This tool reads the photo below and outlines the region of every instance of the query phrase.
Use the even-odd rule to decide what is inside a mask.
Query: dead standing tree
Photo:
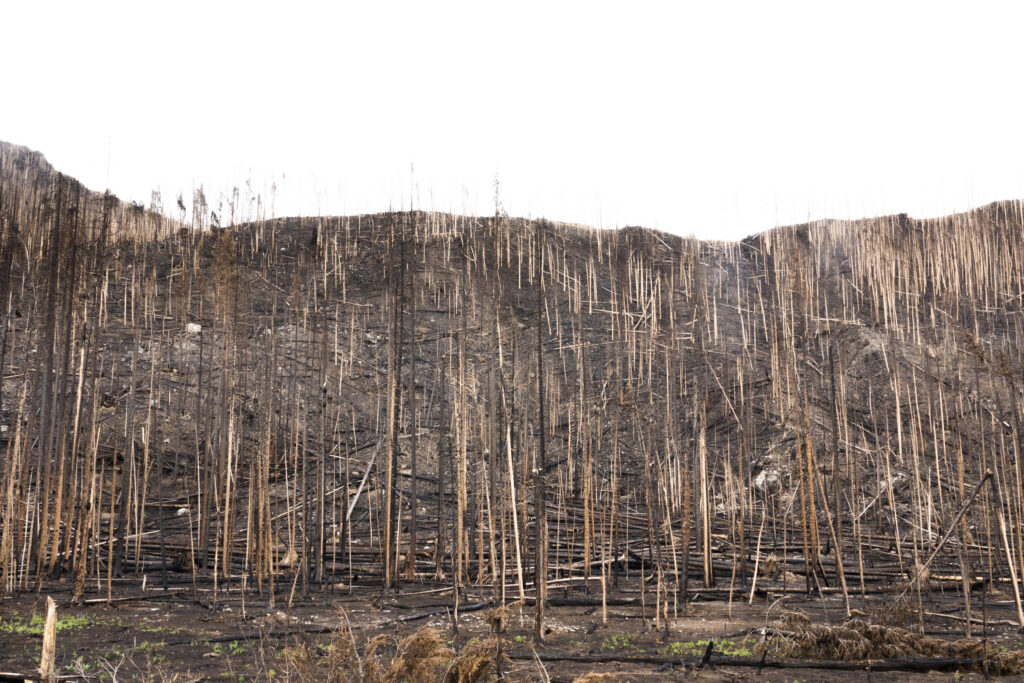
[[[535,223],[535,256],[534,263],[536,302],[536,341],[538,422],[537,429],[538,440],[536,460],[534,468],[535,556],[536,560],[535,571],[536,599],[534,638],[539,643],[544,641],[544,608],[547,597],[548,549],[548,538],[546,496],[546,434],[544,378],[545,374],[543,341],[546,322],[545,314],[544,261],[544,239],[547,226],[543,220]]]
[[[399,588],[398,555],[400,522],[397,479],[398,475],[399,442],[400,430],[401,370],[403,359],[404,312],[405,298],[406,244],[407,238],[405,226],[399,225],[397,235],[393,229],[388,257],[389,269],[387,280],[391,287],[388,382],[388,457],[386,469],[385,498],[385,519],[383,553],[384,584],[387,589],[397,592]]]

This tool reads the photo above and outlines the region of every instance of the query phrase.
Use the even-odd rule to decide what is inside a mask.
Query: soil
[[[42,641],[41,628],[47,594],[58,603],[57,669],[63,680],[295,680],[286,657],[289,647],[327,645],[336,629],[348,622],[360,643],[382,633],[399,640],[426,625],[439,630],[455,650],[474,638],[483,639],[491,633],[486,609],[460,614],[458,636],[452,636],[450,587],[430,581],[408,581],[399,596],[382,596],[378,587],[333,586],[289,599],[290,587],[282,587],[271,607],[267,597],[236,586],[213,593],[212,586],[143,587],[133,580],[112,582],[109,604],[105,593],[88,592],[82,605],[69,605],[70,586],[48,585],[38,594],[0,601],[0,671],[31,676],[36,669]],[[770,592],[750,604],[737,593],[732,603],[718,596],[706,599],[698,593],[689,605],[681,605],[656,627],[652,613],[653,587],[641,594],[638,580],[625,581],[607,596],[607,619],[603,621],[600,592],[587,596],[575,587],[552,585],[543,645],[533,641],[533,606],[515,610],[502,638],[511,660],[502,669],[509,680],[568,681],[595,670],[612,675],[612,680],[797,681],[868,680],[982,680],[983,672],[898,672],[842,671],[807,668],[774,669],[769,657],[764,668],[715,666],[716,657],[743,657],[758,661],[753,652],[765,626],[790,609],[807,613],[814,623],[833,624],[845,621],[842,600]],[[988,640],[992,650],[1024,648],[1024,639],[1012,623],[1013,602],[994,594],[987,602]],[[952,640],[963,637],[963,623],[955,617],[924,616],[924,633]],[[883,615],[892,604],[893,595],[853,597],[853,608],[867,615]],[[924,596],[922,604],[925,613],[940,614],[957,607],[958,601],[938,593]],[[472,607],[491,598],[489,586],[469,591],[462,603]],[[709,639],[716,644],[709,666],[696,668]],[[558,661],[559,655],[601,657],[601,662]],[[922,625],[916,614],[906,614],[907,628],[918,633]],[[657,663],[634,660],[651,656],[667,660]],[[572,601],[594,603],[588,606],[558,604]],[[980,637],[984,628],[978,624],[973,635]],[[534,650],[546,669],[541,673]]]

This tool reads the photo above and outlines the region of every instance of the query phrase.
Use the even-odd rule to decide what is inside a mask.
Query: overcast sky
[[[168,204],[202,182],[213,204],[219,193],[249,180],[262,193],[277,183],[276,214],[337,214],[415,207],[469,213],[493,213],[494,178],[508,213],[612,227],[642,225],[709,238],[733,238],[811,217],[853,217],[905,211],[917,216],[937,215],[1004,198],[1024,198],[1023,3],[859,2],[481,2],[211,2],[51,3],[25,0],[0,2],[0,138],[41,150],[57,168],[96,188],[146,203],[157,186]]]

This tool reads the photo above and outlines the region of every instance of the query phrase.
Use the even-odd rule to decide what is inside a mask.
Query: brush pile
[[[879,625],[855,618],[838,625],[813,624],[805,613],[791,612],[784,616],[755,648],[755,654],[789,658],[850,661],[899,659],[904,658],[954,658],[976,660],[980,669],[987,661],[988,673],[999,675],[1018,675],[1024,673],[1024,650],[997,650],[991,643],[978,639],[968,638],[952,640],[919,635],[902,628]]]

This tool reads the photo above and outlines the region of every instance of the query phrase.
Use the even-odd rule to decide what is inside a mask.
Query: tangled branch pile
[[[979,639],[967,638],[956,640],[948,640],[916,634],[905,629],[874,624],[861,619],[851,619],[839,625],[813,624],[805,613],[795,612],[785,615],[755,648],[755,654],[804,659],[825,659],[849,661],[906,658],[957,658],[987,661],[989,673],[1000,675],[1018,675],[1024,673],[1024,650],[993,651],[992,645]]]

